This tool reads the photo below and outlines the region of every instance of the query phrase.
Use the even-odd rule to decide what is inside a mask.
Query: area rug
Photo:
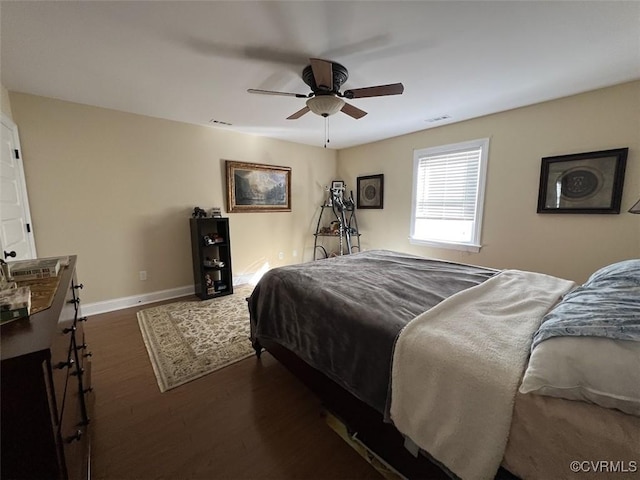
[[[205,301],[181,301],[137,311],[138,322],[161,393],[167,391],[251,356],[254,352],[249,339],[249,315],[246,299],[251,293],[253,287],[249,285],[242,285],[234,288],[233,294]]]

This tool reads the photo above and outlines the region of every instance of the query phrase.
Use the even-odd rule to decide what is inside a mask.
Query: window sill
[[[466,243],[443,242],[439,241],[427,240],[409,237],[409,242],[414,245],[418,245],[463,251],[477,253],[481,250],[481,245]]]

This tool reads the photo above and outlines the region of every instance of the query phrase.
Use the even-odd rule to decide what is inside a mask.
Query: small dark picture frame
[[[376,174],[378,175],[373,175],[357,177],[357,209],[383,209],[384,179],[384,174]]]
[[[620,210],[628,148],[615,149],[542,158],[537,213],[619,214]]]
[[[345,187],[345,182],[341,180],[333,180],[332,183],[331,188],[332,190],[337,189],[344,189]]]

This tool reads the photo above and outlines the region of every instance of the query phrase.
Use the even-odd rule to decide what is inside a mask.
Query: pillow
[[[605,337],[614,339],[640,342],[640,258],[620,262],[604,267],[593,274],[588,281],[568,294],[543,318],[542,323],[533,338],[531,347],[532,351],[542,342],[550,338],[561,336]]]
[[[541,342],[533,351],[519,391],[573,400],[579,400],[593,403],[603,407],[617,409],[628,414],[640,416],[640,342],[613,339],[601,337],[581,337],[554,337]]]
[[[587,286],[591,285],[596,286],[610,285],[625,286],[640,286],[640,259],[632,259],[615,263],[604,267],[593,273],[584,285]]]
[[[520,387],[521,393],[533,393],[572,400],[580,400],[594,403],[607,408],[614,408],[630,414],[640,416],[640,259],[631,259],[605,266],[594,273],[584,284],[568,294],[544,318],[533,339],[531,357]]]

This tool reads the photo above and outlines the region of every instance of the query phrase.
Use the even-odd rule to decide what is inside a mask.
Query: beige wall
[[[192,285],[188,220],[192,207],[225,206],[224,159],[292,166],[292,213],[229,214],[233,245],[233,265],[236,276],[256,272],[267,262],[271,267],[311,259],[315,221],[324,196],[323,186],[340,177],[355,191],[356,176],[385,173],[385,209],[357,211],[364,248],[391,249],[475,264],[540,271],[580,281],[601,265],[625,258],[640,257],[640,216],[623,213],[619,215],[536,215],[540,157],[620,147],[630,147],[623,199],[624,210],[640,197],[640,81],[407,135],[339,152],[136,115],[23,94],[10,93],[10,105],[3,88],[3,112],[7,104],[19,129],[39,256],[79,254],[79,276],[87,286],[82,301],[91,303]],[[413,149],[422,148],[486,137],[491,137],[482,250],[478,254],[410,245],[408,241],[410,214]],[[138,271],[147,270],[148,281],[139,281]]]
[[[344,179],[355,191],[356,176],[383,173],[385,177],[383,210],[358,210],[358,218],[364,248],[385,248],[452,260],[503,268],[515,268],[543,272],[583,282],[596,268],[623,259],[640,257],[640,216],[625,213],[640,196],[640,82],[634,82],[531,106],[340,151],[338,157],[338,177]],[[413,150],[486,137],[490,138],[489,158],[481,252],[473,253],[411,245],[408,240],[411,210]],[[622,204],[623,213],[616,215],[536,214],[541,157],[609,149],[629,146],[629,152]]]
[[[10,118],[13,118],[12,113],[10,100],[9,93],[4,86],[0,84],[0,111],[6,115]]]
[[[79,254],[79,277],[86,286],[82,301],[90,303],[193,285],[188,219],[194,206],[226,208],[224,159],[292,167],[292,212],[229,214],[235,276],[257,272],[267,261],[271,267],[311,259],[313,240],[313,218],[324,198],[323,186],[333,179],[336,169],[336,155],[334,151],[131,114],[12,92],[10,96],[14,119],[19,128],[38,256]],[[142,270],[148,271],[148,281],[140,281],[138,274]],[[278,260],[278,252],[284,252],[284,259]]]

